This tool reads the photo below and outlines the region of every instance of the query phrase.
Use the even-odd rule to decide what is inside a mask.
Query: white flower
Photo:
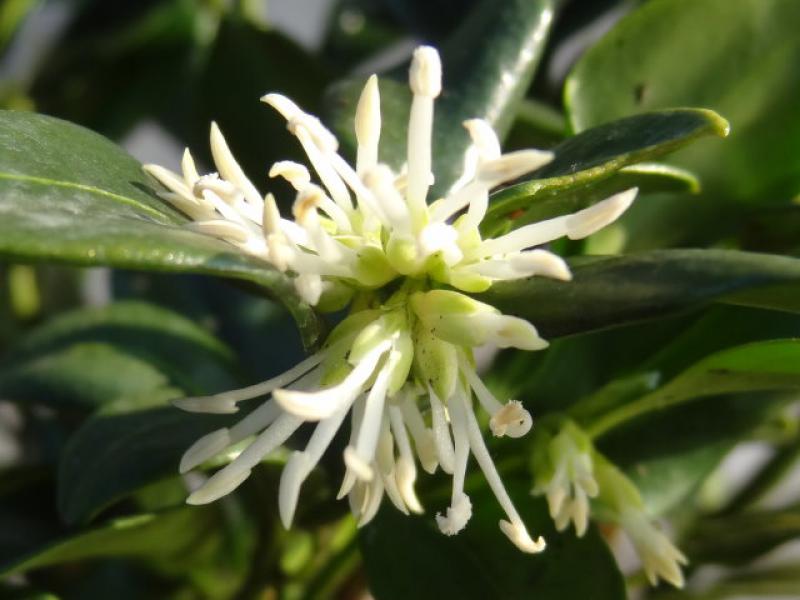
[[[594,469],[599,488],[599,493],[596,499],[598,513],[609,520],[619,524],[631,540],[640,558],[649,582],[655,586],[660,578],[679,588],[683,588],[684,580],[681,566],[688,564],[687,558],[669,539],[666,535],[655,526],[646,511],[646,507],[639,491],[631,480],[606,458],[598,453],[594,453]]]
[[[655,586],[660,578],[681,589],[684,584],[684,579],[681,566],[688,564],[688,560],[682,552],[672,544],[668,537],[653,524],[642,511],[635,508],[626,508],[619,515],[619,523],[630,538],[641,560],[648,579],[651,585]]]
[[[398,174],[378,160],[381,123],[378,78],[370,77],[356,107],[355,128],[358,145],[355,169],[338,152],[338,142],[320,121],[280,94],[267,94],[261,99],[280,112],[304,149],[321,186],[314,183],[306,166],[286,161],[274,164],[269,176],[286,178],[297,191],[292,220],[281,219],[273,196],[262,197],[237,164],[216,125],[212,125],[211,146],[218,173],[200,177],[187,150],[181,176],[151,164],[144,168],[171,191],[161,195],[194,220],[192,228],[223,239],[295,276],[298,293],[310,304],[317,304],[324,293],[350,289],[376,289],[398,277],[428,277],[466,292],[485,291],[493,282],[539,275],[568,280],[572,275],[559,256],[536,247],[561,237],[584,238],[615,220],[635,200],[636,188],[622,192],[579,212],[524,226],[497,238],[482,240],[478,228],[486,213],[490,189],[538,168],[553,159],[551,152],[525,150],[502,154],[497,136],[487,122],[476,118],[464,124],[472,140],[461,177],[445,197],[428,204],[428,190],[432,183],[431,146],[434,101],[441,89],[441,68],[436,50],[424,46],[415,51],[409,80],[413,95],[408,131],[407,164]]]
[[[575,425],[569,421],[562,425],[558,433],[552,437],[541,434],[545,438],[536,448],[537,455],[536,482],[534,493],[545,494],[548,502],[549,511],[558,531],[564,531],[572,521],[579,538],[587,531],[590,511],[589,499],[597,496],[599,491],[598,485],[593,472],[592,444],[587,435]]]
[[[452,535],[463,529],[473,509],[463,487],[469,456],[474,456],[507,516],[499,527],[524,552],[542,551],[544,539],[532,540],[504,487],[482,437],[473,407],[473,395],[489,415],[494,436],[521,437],[531,428],[532,418],[517,400],[502,405],[483,384],[473,367],[472,347],[485,343],[536,351],[547,346],[531,324],[452,290],[431,290],[432,282],[470,292],[486,290],[493,282],[542,275],[568,281],[572,275],[562,258],[536,247],[563,236],[578,240],[616,219],[632,203],[637,189],[628,190],[576,213],[525,226],[495,239],[482,239],[478,228],[486,213],[490,189],[538,168],[552,159],[551,153],[528,149],[502,155],[498,138],[488,123],[477,119],[464,123],[472,141],[461,177],[445,197],[430,203],[433,104],[441,89],[441,67],[436,50],[423,46],[414,52],[409,81],[413,95],[408,132],[407,165],[398,173],[378,160],[381,120],[377,77],[369,78],[359,100],[354,123],[358,145],[355,168],[339,155],[337,139],[314,117],[280,94],[268,94],[262,99],[280,113],[304,149],[317,180],[304,165],[287,161],[275,163],[268,174],[286,179],[296,191],[291,220],[282,218],[272,195],[261,196],[234,159],[218,127],[211,125],[211,148],[218,173],[200,176],[187,150],[180,175],[150,164],[145,169],[169,190],[161,196],[192,219],[191,228],[226,241],[293,277],[297,292],[305,301],[322,309],[342,308],[357,291],[359,308],[334,329],[322,350],[271,381],[210,397],[184,399],[175,403],[184,410],[221,413],[238,411],[238,402],[261,396],[272,396],[234,426],[207,434],[186,451],[180,466],[183,473],[234,445],[256,436],[240,454],[189,496],[189,503],[208,503],[236,489],[264,456],[285,442],[303,423],[316,423],[305,450],[293,453],[283,472],[279,492],[280,516],[287,528],[294,517],[300,488],[350,414],[350,440],[343,457],[347,468],[339,496],[347,496],[360,525],[374,517],[384,495],[403,513],[423,510],[414,491],[417,459],[427,473],[440,468],[454,478],[450,508],[435,518],[442,532]],[[390,296],[384,285],[400,278]]]
[[[184,473],[250,436],[256,436],[243,452],[191,494],[187,502],[198,504],[208,503],[232,491],[249,476],[252,468],[266,455],[288,439],[305,421],[317,424],[305,450],[293,453],[282,473],[279,492],[279,507],[282,520],[288,528],[293,518],[301,486],[324,453],[347,416],[351,414],[351,437],[343,456],[347,470],[338,496],[348,495],[353,512],[362,525],[374,517],[384,494],[403,513],[423,511],[414,489],[418,461],[428,473],[440,468],[453,476],[452,504],[445,517],[436,516],[443,533],[454,534],[462,529],[471,515],[471,504],[463,489],[469,455],[473,454],[507,515],[500,528],[524,551],[537,552],[544,548],[544,540],[532,540],[504,487],[483,440],[472,404],[473,391],[493,419],[495,435],[523,435],[531,426],[531,417],[516,401],[503,406],[483,384],[473,369],[470,346],[457,346],[429,331],[405,297],[411,292],[402,288],[377,309],[355,312],[334,329],[325,348],[282,375],[255,386],[210,397],[186,398],[175,402],[183,410],[205,412],[237,412],[239,402],[270,393],[272,397],[231,428],[214,431],[197,441],[184,455],[180,468]],[[525,347],[538,338],[531,327],[528,339],[517,338]],[[427,352],[453,358],[448,367]],[[419,406],[427,403],[431,419],[427,421]]]

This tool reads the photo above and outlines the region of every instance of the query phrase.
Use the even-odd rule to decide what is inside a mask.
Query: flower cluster
[[[502,403],[491,394],[474,369],[473,348],[486,343],[535,351],[547,345],[532,325],[461,293],[483,291],[497,281],[540,275],[569,281],[571,271],[560,257],[537,247],[561,237],[583,238],[615,220],[633,201],[637,190],[630,189],[578,212],[521,227],[497,238],[483,239],[479,230],[492,188],[533,171],[553,158],[549,152],[526,150],[502,154],[497,136],[487,122],[477,119],[464,123],[472,141],[462,175],[445,196],[430,203],[433,106],[441,90],[441,66],[436,50],[423,46],[414,52],[409,80],[413,96],[409,121],[406,165],[397,173],[378,159],[381,124],[379,89],[375,75],[368,80],[356,108],[355,129],[358,145],[355,168],[340,155],[336,138],[316,119],[283,95],[269,94],[262,99],[280,113],[303,148],[317,180],[303,164],[285,161],[274,164],[268,174],[286,179],[297,191],[290,219],[282,218],[273,195],[262,196],[237,164],[216,124],[211,127],[211,149],[218,172],[200,176],[188,150],[184,156],[181,175],[150,164],[145,169],[169,190],[161,196],[193,220],[188,227],[226,241],[291,276],[300,297],[324,310],[351,304],[350,315],[333,330],[322,350],[276,378],[241,390],[176,402],[185,411],[236,412],[240,401],[267,395],[272,396],[231,428],[220,429],[198,440],[184,455],[180,470],[186,472],[235,444],[256,436],[244,450],[189,496],[189,503],[208,503],[234,490],[265,455],[280,445],[304,423],[317,424],[305,450],[293,453],[282,473],[279,492],[280,517],[288,527],[295,512],[300,486],[320,459],[349,414],[351,439],[343,455],[347,471],[340,490],[362,525],[376,514],[384,493],[403,513],[423,510],[414,490],[418,462],[427,473],[440,468],[453,477],[451,507],[435,518],[442,532],[451,535],[463,529],[473,510],[463,487],[469,456],[474,456],[507,516],[499,527],[524,552],[542,551],[545,540],[531,538],[506,491],[482,437],[473,405],[474,398],[489,415],[493,435],[519,437],[531,429],[531,417],[518,401]]]
[[[681,566],[687,564],[687,559],[655,525],[647,514],[643,500],[634,483],[595,449],[587,433],[572,421],[566,420],[557,424],[557,432],[553,434],[544,428],[538,429],[534,447],[534,460],[535,484],[533,493],[546,495],[551,515],[559,531],[566,530],[571,520],[579,537],[583,536],[587,529],[591,503],[599,518],[619,525],[630,538],[640,558],[649,581],[654,586],[660,577],[680,589],[684,582]]]

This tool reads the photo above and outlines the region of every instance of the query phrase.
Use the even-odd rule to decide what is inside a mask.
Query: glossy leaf
[[[51,404],[68,403],[88,406],[108,404],[121,398],[143,397],[149,392],[168,386],[177,387],[190,394],[220,391],[236,385],[233,358],[229,350],[212,336],[190,321],[170,311],[140,302],[122,302],[98,309],[84,309],[65,314],[32,332],[9,355],[0,367],[0,391],[9,399]]]
[[[589,597],[605,600],[625,598],[624,584],[607,546],[596,530],[592,529],[582,538],[555,532],[543,501],[531,498],[524,486],[516,485],[511,491],[523,519],[533,535],[544,534],[549,545],[543,553],[531,555],[520,552],[499,530],[497,524],[504,517],[488,489],[468,491],[473,503],[473,516],[463,531],[450,538],[440,533],[431,514],[420,516],[406,516],[385,505],[374,522],[361,530],[360,541],[371,590],[378,600],[392,600],[413,597],[422,600],[457,597],[467,599],[499,598],[518,599],[534,597],[544,600]],[[574,577],[577,569],[583,576]]]
[[[534,323],[546,338],[585,332],[682,312],[715,301],[792,311],[800,309],[797,292],[800,288],[800,263],[797,259],[773,255],[721,250],[663,250],[606,258],[585,258],[574,262],[572,282],[561,282],[538,277],[512,282],[495,284],[490,290],[476,297],[495,306],[504,312],[525,318]]]
[[[0,112],[0,233],[0,258],[17,261],[43,260],[84,265],[104,264],[118,267],[212,274],[248,281],[262,286],[273,296],[280,299],[294,315],[307,343],[313,343],[319,334],[318,323],[312,310],[298,299],[288,278],[263,262],[243,255],[224,242],[181,228],[186,220],[155,196],[139,164],[122,150],[104,138],[78,126],[45,116],[26,113]]]
[[[534,182],[519,184],[530,190],[530,195],[514,199],[507,204],[491,205],[486,217],[480,227],[485,237],[496,237],[517,227],[581,210],[612,195],[634,187],[638,188],[640,196],[650,193],[673,193],[696,194],[700,189],[700,182],[694,175],[685,170],[656,163],[639,163],[623,167],[615,172],[599,176],[600,178],[573,185],[549,187],[548,180],[541,180],[542,186],[533,192]],[[511,205],[519,207],[510,210]]]
[[[691,497],[737,443],[746,438],[767,419],[785,406],[786,399],[779,395],[765,394],[741,394],[733,396],[703,398],[668,410],[652,412],[610,431],[597,441],[598,448],[613,461],[624,469],[640,490],[650,513],[661,516],[678,507],[688,513],[693,506]]]
[[[676,109],[641,114],[596,126],[567,139],[551,149],[555,154],[554,160],[531,174],[529,180],[503,189],[493,194],[484,227],[490,232],[495,224],[521,208],[536,210],[539,201],[564,192],[581,192],[583,186],[610,177],[624,167],[661,157],[702,137],[710,135],[724,137],[728,134],[728,123],[715,112],[701,109]],[[564,207],[558,215],[571,209],[568,201]],[[662,169],[661,174],[670,174]]]
[[[736,224],[724,222],[741,218],[730,205],[732,200],[752,205],[785,202],[798,192],[800,169],[787,157],[800,155],[800,118],[795,103],[800,91],[800,79],[793,67],[800,59],[800,39],[797,35],[800,7],[794,0],[660,0],[645,3],[626,17],[580,59],[567,80],[565,97],[572,126],[577,132],[639,112],[681,106],[702,106],[716,110],[730,121],[732,134],[725,143],[704,142],[677,154],[670,162],[694,170],[699,176],[706,192],[698,210],[675,201],[639,207],[630,218],[633,247],[651,247],[655,244],[697,242],[717,239]]]
[[[29,556],[0,567],[0,574],[6,576],[56,564],[94,558],[119,556],[136,557],[163,560],[180,560],[198,546],[206,543],[213,524],[213,510],[183,507],[158,514],[145,514],[117,519],[109,524],[68,537],[61,541],[56,542]]]
[[[701,360],[661,387],[605,413],[591,420],[587,427],[592,435],[599,436],[609,430],[641,415],[656,410],[660,411],[696,398],[735,393],[762,391],[793,390],[800,388],[800,340],[771,340],[748,344],[724,350]]]
[[[146,485],[178,473],[179,460],[184,451],[197,439],[209,431],[224,426],[231,420],[216,416],[187,414],[171,406],[136,411],[96,415],[88,420],[70,439],[62,454],[58,476],[58,508],[65,521],[74,523],[88,520],[108,504]],[[153,393],[154,397],[170,395],[169,390]]]
[[[758,512],[750,512],[722,517],[705,519],[696,524],[686,543],[686,548],[696,560],[727,564],[744,564],[782,544],[800,536],[800,507],[795,506],[784,509]]]

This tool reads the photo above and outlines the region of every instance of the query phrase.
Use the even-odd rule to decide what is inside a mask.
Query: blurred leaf
[[[609,430],[650,411],[660,411],[695,398],[734,393],[761,391],[794,390],[800,388],[800,340],[773,340],[748,344],[724,350],[701,360],[665,384],[649,393],[614,408],[589,420],[585,427],[594,436],[600,436]]]
[[[78,123],[118,140],[141,121],[169,109],[187,87],[195,71],[197,61],[202,52],[203,30],[213,30],[214,19],[206,8],[191,0],[142,0],[135,2],[116,2],[111,11],[104,2],[86,2],[55,48],[43,63],[31,91],[39,111]]]
[[[696,177],[687,171],[666,165],[655,163],[639,163],[624,167],[602,178],[573,186],[551,188],[545,185],[521,202],[519,208],[510,211],[500,208],[494,210],[491,205],[486,218],[481,225],[481,231],[485,237],[496,237],[520,226],[578,211],[615,194],[634,187],[638,188],[640,197],[646,194],[668,192],[694,194],[699,193],[700,183]],[[640,199],[641,203],[649,199]]]
[[[455,32],[440,46],[443,66],[443,93],[437,101],[433,139],[433,170],[437,178],[430,197],[444,193],[461,174],[465,153],[471,142],[461,122],[471,118],[488,119],[503,139],[511,126],[517,106],[529,86],[543,49],[553,18],[555,0],[485,0],[470,12]],[[381,83],[382,119],[380,159],[398,169],[405,161],[408,120],[411,95],[406,84],[385,78]],[[364,82],[351,80],[340,83],[332,89],[329,99],[334,127],[343,142],[354,149],[353,115]],[[408,81],[404,68],[398,75],[399,81]]]
[[[674,157],[674,163],[697,171],[709,199],[697,208],[667,201],[655,206],[641,206],[629,216],[634,247],[651,247],[656,244],[711,240],[723,235],[734,210],[725,205],[732,200],[754,204],[774,203],[788,200],[800,187],[800,166],[785,157],[800,155],[800,117],[795,104],[800,91],[800,77],[793,65],[800,61],[800,39],[797,35],[800,5],[792,0],[660,0],[648,2],[625,18],[578,62],[567,81],[565,97],[573,127],[577,131],[643,111],[680,106],[704,106],[722,113],[731,123],[732,135],[725,144],[700,143]]]
[[[274,162],[303,156],[301,146],[287,130],[285,121],[270,107],[259,101],[267,92],[278,92],[289,97],[305,110],[314,114],[319,113],[321,97],[330,77],[318,61],[294,42],[277,31],[259,29],[243,21],[227,19],[221,22],[217,34],[202,61],[196,68],[196,76],[172,111],[164,115],[163,124],[191,146],[193,153],[207,164],[211,164],[208,137],[210,121],[217,121],[239,162],[258,188],[267,182],[267,171]],[[276,181],[270,180],[270,188],[274,191]]]
[[[456,536],[446,537],[438,531],[432,515],[407,517],[386,504],[373,523],[360,530],[360,541],[371,590],[377,600],[417,598],[421,600],[449,598],[477,599],[494,598],[514,599],[535,597],[541,600],[577,598],[620,599],[626,598],[623,580],[606,545],[594,528],[582,538],[555,532],[543,500],[533,500],[522,486],[516,486],[517,505],[523,519],[535,538],[540,532],[546,536],[548,547],[542,554],[531,555],[520,552],[499,530],[497,524],[503,516],[494,498],[484,486],[479,493],[470,493],[475,511],[465,529]]]
[[[232,246],[216,239],[189,231],[179,226],[187,220],[153,195],[139,164],[118,147],[100,136],[78,126],[45,116],[24,113],[0,112],[0,210],[5,216],[0,223],[0,257],[16,261],[45,260],[85,265],[100,264],[132,268],[205,273],[241,279],[260,285],[286,305],[296,319],[307,344],[312,344],[319,334],[318,323],[313,311],[298,299],[289,278],[263,262],[235,251]]]
[[[704,136],[713,135],[724,137],[728,129],[727,122],[714,112],[700,109],[678,109],[647,113],[597,126],[567,139],[552,149],[556,156],[552,161],[531,174],[532,179],[500,190],[492,195],[490,208],[483,223],[483,231],[493,231],[499,222],[521,208],[536,211],[539,200],[555,202],[559,194],[575,190],[582,193],[584,185],[611,177],[623,167],[660,157]],[[564,206],[554,216],[573,210],[573,204],[565,200]],[[668,176],[676,172],[662,168],[660,174]],[[536,220],[539,216],[535,214],[527,220]],[[636,185],[636,179],[628,178],[631,184]],[[677,171],[685,178],[685,171]],[[639,168],[639,174],[647,170]],[[542,214],[551,214],[551,209]]]
[[[108,504],[146,485],[167,477],[177,475],[179,459],[185,450],[197,439],[213,429],[227,425],[232,420],[213,415],[197,415],[184,413],[172,406],[145,409],[134,412],[99,414],[92,417],[72,436],[62,454],[58,476],[58,509],[67,523],[87,521]]]
[[[32,331],[0,365],[0,391],[12,400],[46,403],[66,402],[87,405],[103,405],[122,398],[138,397],[167,386],[177,387],[189,394],[217,392],[234,387],[236,382],[233,358],[229,350],[212,336],[192,322],[170,311],[140,302],[122,302],[98,309],[84,309],[65,314]]]
[[[0,7],[0,52],[4,51],[6,46],[29,13],[34,9],[40,0],[6,0]]]
[[[715,301],[798,312],[800,308],[798,289],[800,282],[800,261],[790,257],[723,250],[661,250],[608,258],[587,258],[575,260],[573,267],[573,282],[563,282],[537,277],[511,282],[494,284],[490,290],[475,297],[495,306],[503,312],[522,317],[534,323],[546,338],[585,332],[681,312]]]
[[[683,514],[691,513],[692,503],[686,501],[715,469],[730,450],[751,433],[770,416],[786,404],[787,399],[780,395],[764,394],[742,394],[734,396],[702,398],[691,403],[647,414],[616,429],[611,430],[597,441],[598,448],[620,467],[624,468],[641,492],[649,511],[655,515],[662,515],[679,506]]]
[[[214,540],[208,536],[214,525],[214,508],[198,509],[194,507],[183,507],[157,514],[143,514],[118,519],[100,527],[76,533],[60,541],[47,546],[26,557],[0,567],[0,573],[4,576],[62,563],[102,557],[125,556],[167,561],[184,561],[200,548],[207,545]]]
[[[786,509],[757,512],[748,512],[716,518],[703,519],[695,524],[685,542],[685,548],[691,557],[697,561],[739,565],[748,563],[783,543],[800,537],[800,507],[794,506]]]

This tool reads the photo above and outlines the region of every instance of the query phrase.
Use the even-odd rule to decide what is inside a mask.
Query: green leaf
[[[486,237],[497,237],[517,227],[578,211],[615,194],[634,187],[638,188],[640,196],[650,193],[674,193],[697,194],[700,189],[700,182],[694,175],[685,170],[656,163],[639,163],[624,167],[598,179],[573,185],[549,187],[548,180],[539,180],[544,185],[536,191],[532,190],[534,181],[524,184],[531,192],[530,196],[514,198],[507,204],[491,205],[486,217],[481,225],[481,233]]]
[[[0,366],[0,392],[12,400],[56,404],[103,405],[122,398],[143,397],[149,392],[168,386],[177,387],[189,394],[211,393],[234,387],[236,382],[233,358],[229,350],[212,336],[192,322],[170,311],[147,304],[133,301],[116,303],[100,309],[83,309],[62,315],[28,334]]]
[[[800,341],[794,340],[773,340],[748,344],[724,350],[703,359],[659,388],[592,419],[585,428],[594,436],[599,436],[607,431],[641,415],[653,411],[660,411],[696,398],[725,394],[760,391],[793,390],[800,387]]]
[[[704,519],[695,524],[684,546],[696,561],[739,565],[747,563],[771,550],[781,544],[800,537],[800,507],[794,506],[784,509],[745,513],[715,518]]]
[[[97,558],[105,558],[117,556],[136,557],[168,561],[186,561],[186,555],[209,543],[209,536],[214,526],[213,509],[199,509],[191,507],[183,507],[157,514],[145,514],[122,518],[97,528],[81,532],[54,543],[26,557],[0,567],[0,575],[7,576],[61,563]]]
[[[538,277],[493,285],[490,290],[474,297],[495,306],[503,312],[522,317],[534,323],[546,338],[586,332],[681,312],[715,301],[798,312],[800,308],[800,260],[783,256],[723,250],[662,250],[614,257],[577,259],[573,266],[573,281],[563,282]]]
[[[768,418],[786,404],[786,398],[770,394],[741,394],[733,396],[714,396],[664,410],[647,414],[616,429],[611,430],[597,441],[598,448],[615,463],[623,468],[641,492],[649,511],[655,515],[661,515],[678,508],[685,514],[694,506],[688,500],[734,446],[746,438]]]
[[[540,200],[552,200],[565,192],[582,192],[585,186],[610,177],[624,167],[661,157],[702,137],[711,135],[725,137],[728,132],[728,122],[713,111],[701,109],[676,109],[644,113],[597,126],[571,137],[551,149],[555,155],[554,160],[533,173],[531,180],[502,189],[492,195],[490,208],[484,223],[484,231],[492,231],[496,224],[518,209],[527,207],[535,211]],[[552,215],[564,214],[574,207],[567,201],[562,209]],[[687,178],[686,171],[678,171],[678,178]],[[660,175],[675,173],[662,168]],[[628,178],[628,184],[637,185],[636,179]],[[638,174],[648,170],[639,168]]]
[[[687,241],[713,239],[723,233],[721,219],[732,217],[731,200],[753,204],[786,201],[796,193],[800,184],[800,165],[786,158],[800,155],[800,117],[795,104],[800,92],[800,81],[793,67],[800,59],[800,39],[797,35],[800,6],[791,0],[659,0],[643,4],[622,20],[579,60],[566,82],[565,98],[573,128],[578,131],[640,112],[679,106],[703,106],[722,113],[731,123],[731,136],[724,144],[704,142],[682,151],[669,161],[697,172],[707,193],[698,209],[675,202],[637,209],[647,219],[630,228],[636,247],[651,247],[655,243],[683,243]]]
[[[186,220],[154,195],[140,165],[121,149],[101,136],[75,125],[45,116],[18,112],[0,111],[0,214],[0,258],[15,261],[43,260],[84,265],[104,264],[117,267],[211,274],[243,280],[260,285],[286,305],[297,321],[307,344],[314,344],[319,334],[319,324],[312,309],[298,299],[288,278],[267,264],[238,252],[229,244],[182,228]]]
[[[622,599],[626,597],[622,578],[606,545],[594,527],[580,540],[571,534],[556,534],[543,500],[531,498],[523,486],[517,485],[515,497],[522,517],[534,537],[540,533],[546,536],[548,547],[542,554],[533,555],[522,553],[501,533],[497,525],[502,516],[494,498],[484,486],[480,493],[471,493],[475,513],[466,528],[456,536],[448,537],[439,532],[431,514],[421,517],[403,515],[390,506],[384,506],[374,522],[360,530],[360,541],[370,588],[377,600],[399,600],[413,597],[421,600],[449,598],[478,599],[493,598],[516,599],[536,597],[541,600],[576,598],[591,598],[599,600]]]
[[[471,142],[462,124],[465,119],[482,118],[488,120],[503,139],[512,124],[517,106],[529,86],[542,53],[554,15],[555,0],[485,0],[468,15],[460,26],[441,47],[443,67],[443,93],[437,101],[434,120],[433,149],[433,170],[437,179],[431,197],[444,193],[461,174],[465,153]],[[380,151],[381,160],[398,169],[405,161],[408,120],[411,95],[407,85],[407,74],[404,68],[397,73],[397,82],[387,78],[381,80],[382,125]],[[353,116],[363,82],[350,80],[334,85],[329,96],[329,110],[337,135],[350,149],[354,149]]]
[[[221,419],[217,416],[188,414],[170,406],[120,414],[99,414],[89,419],[70,439],[62,454],[58,475],[58,505],[60,513],[66,522],[75,523],[88,520],[104,507],[148,484],[177,474],[180,456],[197,439],[211,430],[229,424],[230,419]]]

